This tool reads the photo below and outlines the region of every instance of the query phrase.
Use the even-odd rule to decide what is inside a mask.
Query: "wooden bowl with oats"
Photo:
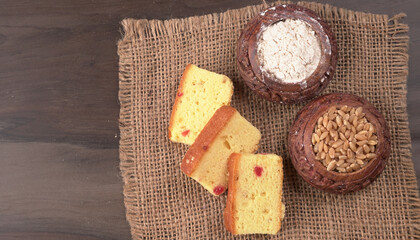
[[[365,187],[375,180],[383,170],[390,155],[390,132],[384,117],[373,105],[363,98],[351,94],[341,93],[334,93],[319,97],[308,104],[300,110],[289,132],[288,145],[290,156],[295,169],[303,179],[316,188],[335,194],[343,194],[357,191]]]
[[[336,69],[337,61],[337,44],[335,36],[327,22],[312,10],[293,4],[282,4],[265,9],[248,22],[237,42],[236,59],[238,70],[243,80],[250,89],[261,97],[270,101],[289,104],[308,100],[316,96],[326,88]]]

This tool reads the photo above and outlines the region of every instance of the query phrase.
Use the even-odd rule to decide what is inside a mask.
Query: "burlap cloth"
[[[356,94],[369,100],[383,113],[390,126],[392,138],[392,150],[388,165],[376,181],[364,190],[348,195],[333,195],[314,189],[299,177],[291,164],[286,147],[288,130],[297,112],[304,104],[286,105],[271,103],[259,98],[246,87],[239,77],[235,64],[235,43],[246,22],[265,6],[260,5],[209,15],[164,21],[127,19],[122,22],[124,35],[117,45],[120,59],[119,98],[121,106],[120,119],[120,165],[123,178],[126,213],[133,239],[230,239],[234,238],[223,226],[223,211],[226,200],[226,193],[220,197],[213,197],[195,181],[185,176],[180,170],[180,163],[188,147],[184,145],[170,142],[167,136],[167,130],[171,109],[182,73],[186,65],[190,63],[231,77],[235,87],[232,105],[262,132],[261,152],[272,152],[285,157],[284,198],[286,213],[281,230],[276,236],[250,235],[236,238],[243,239],[411,239],[420,237],[420,207],[417,185],[410,150],[411,146],[406,108],[406,86],[408,62],[408,26],[399,22],[403,14],[392,17],[352,11],[321,4],[300,2],[326,19],[336,34],[339,52],[337,72],[325,92],[347,92]]]

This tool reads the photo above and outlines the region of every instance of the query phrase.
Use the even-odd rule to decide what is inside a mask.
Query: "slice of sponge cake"
[[[183,143],[191,145],[209,120],[219,107],[229,105],[233,94],[233,86],[232,82],[227,76],[215,73],[209,71],[190,64],[186,68],[183,74],[176,96],[175,102],[173,107],[169,125],[169,137],[171,141]]]
[[[276,234],[280,229],[285,210],[282,201],[283,167],[282,158],[276,155],[272,154],[265,155],[261,154],[245,154],[233,153],[228,160],[229,181],[228,188],[228,198],[224,214],[224,222],[227,230],[234,234]]]
[[[221,195],[227,188],[228,179],[227,172],[227,162],[230,154],[234,152],[245,153],[253,153],[258,149],[258,145],[261,138],[261,133],[250,123],[238,113],[236,109],[228,106],[224,106],[219,108],[206,125],[186,154],[181,164],[181,169],[184,173],[197,181],[206,189],[214,195]]]

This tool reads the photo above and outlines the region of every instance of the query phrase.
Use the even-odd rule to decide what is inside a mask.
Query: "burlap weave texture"
[[[376,181],[364,190],[348,195],[333,195],[322,192],[311,187],[298,176],[291,163],[287,151],[287,134],[297,112],[304,104],[285,105],[267,102],[250,91],[239,78],[235,63],[235,43],[242,29],[249,19],[267,6],[260,5],[209,15],[164,21],[127,19],[122,22],[124,34],[117,47],[120,60],[120,87],[119,98],[121,106],[120,119],[120,165],[123,179],[126,211],[133,239],[411,239],[420,238],[420,208],[417,185],[410,150],[411,146],[406,108],[406,86],[408,62],[408,26],[399,22],[403,14],[392,17],[351,11],[320,4],[303,2],[299,4],[316,11],[329,23],[337,38],[339,53],[337,72],[324,93],[337,92],[348,92],[364,97],[376,106],[384,115],[391,129],[392,148],[388,166]],[[172,106],[181,75],[185,67],[189,63],[229,76],[233,80],[235,88],[232,105],[262,133],[260,152],[271,152],[284,156],[284,202],[286,206],[286,215],[280,232],[276,236],[253,235],[234,237],[226,231],[223,225],[223,211],[226,200],[226,193],[220,197],[213,197],[197,183],[183,174],[179,166],[188,146],[170,142],[167,136],[167,129]]]

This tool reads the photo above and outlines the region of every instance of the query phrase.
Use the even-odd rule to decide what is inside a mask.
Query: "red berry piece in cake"
[[[189,134],[190,130],[186,130],[181,133],[183,137],[184,135],[184,137],[187,136]]]
[[[259,166],[255,166],[254,168],[254,172],[256,176],[261,177],[263,172],[263,168]],[[266,155],[265,153],[264,155]]]
[[[215,195],[219,195],[223,193],[225,191],[225,187],[221,186],[218,186],[214,188],[213,191]]]

